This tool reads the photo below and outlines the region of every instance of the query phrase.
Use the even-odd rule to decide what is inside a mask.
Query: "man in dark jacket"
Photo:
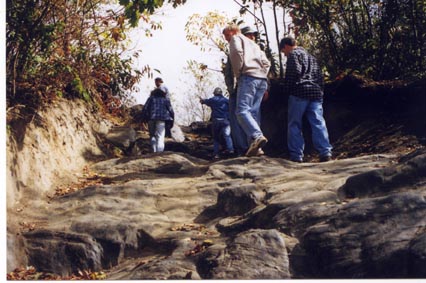
[[[279,50],[286,55],[287,59],[286,73],[284,85],[284,90],[289,94],[288,107],[288,128],[287,137],[289,154],[292,161],[299,162],[303,162],[304,140],[302,130],[302,119],[305,114],[311,126],[313,145],[319,153],[321,162],[330,161],[332,154],[331,152],[332,148],[329,141],[328,133],[325,121],[323,117],[323,110],[322,106],[323,100],[323,86],[324,84],[322,72],[315,57],[310,54],[303,48],[296,45],[296,41],[290,37],[286,37],[281,40]]]

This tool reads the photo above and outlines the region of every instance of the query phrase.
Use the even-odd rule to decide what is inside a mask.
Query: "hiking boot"
[[[217,154],[213,156],[212,159],[213,160],[219,160],[220,158],[221,157]]]
[[[264,151],[260,148],[259,147],[257,154],[257,156],[261,156],[265,154]]]
[[[303,163],[303,160],[302,159],[294,158],[290,158],[290,161],[298,163]]]
[[[326,162],[331,161],[332,157],[331,159],[331,156],[327,156],[329,155],[320,157],[320,160],[318,161],[322,162]]]
[[[232,150],[228,151],[230,150],[226,150],[222,153],[226,156],[232,156],[236,153]]]
[[[258,152],[259,148],[263,147],[267,142],[268,141],[263,135],[259,137],[255,139],[254,139],[250,145],[249,149],[247,150],[246,155],[247,157],[256,156]]]

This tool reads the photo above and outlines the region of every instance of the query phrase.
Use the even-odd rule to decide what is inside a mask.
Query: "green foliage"
[[[153,14],[155,10],[160,7],[164,5],[164,0],[119,0],[120,5],[122,5],[125,9],[124,13],[126,17],[129,21],[132,27],[136,27],[138,24],[142,14]],[[173,7],[183,4],[187,1],[185,0],[170,0],[167,2],[172,3]]]
[[[187,40],[197,46],[199,46],[201,51],[211,52],[214,51],[218,51],[223,55],[222,60],[223,64],[222,69],[223,74],[226,76],[225,71],[226,66],[225,61],[229,52],[228,45],[223,36],[222,31],[225,26],[231,22],[240,26],[244,26],[244,21],[234,18],[231,19],[224,16],[216,11],[210,11],[206,15],[194,14],[189,18],[185,26],[186,38]],[[268,41],[264,39],[264,33],[256,39],[256,40],[263,50],[264,49],[266,54],[272,63],[272,72],[276,74],[280,67],[280,63],[277,59],[277,55],[272,53],[272,52],[268,45]],[[196,76],[196,72],[192,72],[194,76]],[[247,11],[247,7],[242,10]]]
[[[203,16],[199,14],[193,14],[188,20],[185,26],[186,38],[187,40],[197,46],[199,46],[202,51],[210,51],[213,49],[217,49],[225,54],[227,53],[227,44],[225,40],[222,35],[222,30],[226,24],[233,21],[222,14],[218,12],[209,12]]]
[[[300,41],[314,52],[323,62],[331,76],[334,77],[346,70],[355,70],[368,77],[378,80],[409,76],[426,70],[426,0],[338,0],[324,1],[296,0],[291,2],[291,14],[295,27],[294,32]]]
[[[90,95],[83,85],[83,84],[79,76],[77,74],[76,76],[72,81],[71,83],[72,89],[77,95],[87,102],[90,102],[91,100]]]
[[[98,1],[90,0],[69,1],[63,0],[23,0],[19,1],[7,0],[6,48],[7,54],[7,103],[9,108],[20,104],[35,107],[42,102],[57,97],[76,97],[103,107],[109,111],[121,105],[120,100],[126,100],[129,96],[133,86],[145,72],[132,69],[133,59],[140,55],[136,52],[126,57],[122,56],[123,51],[127,49],[126,33],[130,27],[123,10],[111,0],[102,0]],[[144,16],[145,24],[150,24],[149,28],[158,28],[157,23],[148,22],[149,18]]]
[[[291,17],[291,24],[287,25],[284,18],[281,26],[276,24],[276,35],[278,30],[286,35],[292,34],[297,38],[298,42],[317,56],[326,68],[326,72],[333,78],[343,73],[356,71],[365,76],[378,80],[418,76],[426,71],[426,0],[330,0],[326,1],[318,0],[241,0],[241,13],[252,13],[256,21],[264,26],[265,19],[260,20],[253,13],[249,11],[249,2],[258,9],[263,17],[263,3],[272,3],[273,11],[280,9]],[[267,39],[265,51],[271,46]],[[265,35],[268,40],[268,35],[265,27]]]

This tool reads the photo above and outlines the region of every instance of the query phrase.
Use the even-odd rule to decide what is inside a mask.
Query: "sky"
[[[130,35],[133,41],[133,46],[142,50],[141,56],[139,60],[139,69],[148,64],[153,69],[161,70],[161,74],[154,72],[154,77],[162,77],[166,86],[168,87],[174,98],[178,100],[183,99],[187,88],[185,75],[183,71],[187,61],[192,59],[205,63],[211,68],[220,69],[221,57],[219,53],[201,51],[199,47],[194,45],[186,40],[186,35],[184,28],[190,16],[197,13],[203,16],[210,11],[216,11],[225,15],[229,18],[238,17],[243,20],[248,25],[253,26],[253,18],[249,15],[243,17],[239,17],[240,6],[236,4],[233,0],[187,0],[186,4],[175,9],[168,7],[160,9],[152,18],[162,22],[162,30],[153,31],[153,37],[149,38],[142,36],[138,36],[138,30],[133,31]],[[136,102],[143,104],[148,97],[149,93],[154,87],[154,82],[153,78],[144,78],[138,85],[139,93],[135,93]],[[271,9],[265,9],[269,19],[268,24],[272,25],[273,21]]]

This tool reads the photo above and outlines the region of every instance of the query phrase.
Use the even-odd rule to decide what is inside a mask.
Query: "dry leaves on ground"
[[[175,226],[169,229],[172,231],[182,231],[186,232],[193,231],[197,231],[198,233],[198,235],[212,235],[217,234],[217,231],[211,230],[207,228],[207,227],[203,225],[189,224],[184,224],[176,226]]]
[[[17,268],[14,271],[7,274],[7,280],[105,280],[107,275],[103,272],[79,271],[77,275],[64,276],[64,277],[50,273],[43,272],[39,272],[32,266]]]
[[[55,196],[61,196],[65,195],[81,190],[90,186],[101,185],[103,184],[103,179],[106,177],[101,174],[98,174],[92,171],[86,166],[85,166],[83,170],[83,173],[81,178],[79,178],[78,182],[74,183],[70,185],[58,186],[55,190]]]
[[[205,251],[208,247],[213,245],[215,243],[211,240],[209,239],[205,239],[202,243],[196,243],[195,247],[194,248],[190,250],[185,252],[185,256],[192,256],[201,252]]]

